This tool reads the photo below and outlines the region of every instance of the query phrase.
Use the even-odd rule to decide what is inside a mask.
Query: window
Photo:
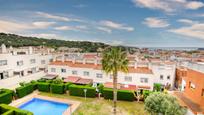
[[[84,72],[84,76],[89,76],[89,72],[85,71]]]
[[[167,79],[170,80],[170,75],[169,76],[168,74]]]
[[[98,73],[96,75],[97,78],[102,78],[104,76],[102,74]]]
[[[191,89],[195,89],[195,84],[194,84],[191,82],[189,82],[189,85]]]
[[[47,62],[45,60],[41,60],[41,64],[45,64]]]
[[[36,60],[35,59],[31,59],[30,62],[32,64],[36,63]]]
[[[140,82],[143,83],[148,83],[148,78],[140,78]]]
[[[62,67],[61,71],[62,73],[66,73],[66,69],[63,69]]]
[[[77,75],[77,71],[73,70],[75,71],[72,71],[72,73],[73,75]]]
[[[55,68],[51,68],[51,72],[56,72],[56,69]]]
[[[23,65],[23,61],[17,61],[17,66],[22,66]]]
[[[163,80],[163,75],[160,75],[160,80]]]
[[[204,98],[204,89],[202,89],[201,97],[202,95]]]
[[[8,65],[7,64],[7,60],[0,60],[0,66]]]
[[[124,80],[130,82],[132,81],[132,77],[128,76],[125,76]]]

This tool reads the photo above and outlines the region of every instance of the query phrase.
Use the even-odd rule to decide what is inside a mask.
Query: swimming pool
[[[18,107],[21,109],[30,111],[34,113],[34,115],[62,115],[67,108],[68,110],[69,104],[62,103],[58,102],[50,101],[42,99],[37,98],[33,98],[33,99],[27,102],[20,106]]]

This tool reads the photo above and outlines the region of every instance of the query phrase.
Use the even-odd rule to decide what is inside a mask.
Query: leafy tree
[[[154,91],[161,91],[161,84],[159,83],[155,83],[154,86]]]
[[[105,51],[104,50],[102,61],[102,69],[108,74],[112,74],[113,76],[113,98],[114,108],[113,112],[114,110],[114,115],[116,115],[116,110],[117,94],[117,79],[118,71],[125,72],[125,73],[128,72],[128,62],[129,62],[127,58],[127,54],[126,52],[121,50],[121,48],[115,47],[114,48],[110,48]]]
[[[168,94],[156,92],[148,96],[145,100],[145,110],[147,111],[153,115],[159,115],[157,114],[166,115],[185,115],[186,111],[185,109],[180,106],[176,98]]]

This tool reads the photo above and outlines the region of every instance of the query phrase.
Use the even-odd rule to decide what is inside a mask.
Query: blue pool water
[[[27,102],[19,107],[21,109],[30,111],[34,113],[34,115],[62,115],[62,114],[69,106],[68,104],[56,102],[46,100],[35,98],[33,98],[33,99]]]

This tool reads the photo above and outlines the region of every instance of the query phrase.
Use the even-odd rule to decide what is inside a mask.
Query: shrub
[[[145,110],[149,112],[149,113],[154,115],[158,114],[165,115],[185,115],[186,113],[186,109],[182,108],[179,104],[176,98],[168,94],[161,93],[155,92],[157,93],[154,93],[147,97],[145,101]]]
[[[64,84],[65,88],[65,92],[67,90],[69,90],[69,86],[73,84],[74,83],[69,82]]]
[[[60,79],[56,79],[54,80],[53,81],[54,84],[60,84],[64,82]]]
[[[161,84],[159,83],[155,83],[154,86],[154,91],[161,91]]]
[[[117,93],[117,99],[119,100],[134,101],[135,100],[134,93],[133,91],[123,90],[118,90]],[[113,99],[113,89],[105,88],[103,90],[103,95],[105,99]]]
[[[33,86],[33,90],[36,90],[37,88],[37,86],[38,82],[34,80],[33,80],[30,82]]]
[[[46,79],[42,78],[37,80],[39,82],[46,82]]]
[[[2,93],[0,95],[0,105],[2,103],[7,104],[11,103],[13,98],[13,93],[15,93],[11,90],[5,89],[1,89]]]
[[[26,82],[20,82],[19,85],[22,86],[26,85]]]
[[[104,84],[103,86],[103,84],[99,84],[98,87],[99,93],[103,93]]]
[[[51,92],[54,93],[59,94],[63,94],[64,92],[64,84],[51,84],[50,89],[51,87]]]
[[[33,84],[29,83],[30,84],[27,84],[23,86],[16,88],[16,93],[18,98],[21,98],[33,92],[34,88],[33,90]]]
[[[113,99],[113,90],[109,88],[105,88],[104,87],[103,92],[104,99]]]
[[[144,99],[146,99],[152,92],[153,91],[145,90],[144,89],[143,94]]]
[[[4,104],[0,104],[0,111],[1,109],[0,114],[3,115],[33,115],[33,113],[26,110],[22,110],[8,105]]]
[[[135,99],[133,92],[134,93],[133,91],[123,90],[118,90],[117,95],[118,100],[132,101],[136,100]]]
[[[40,82],[38,84],[38,90],[44,92],[49,92],[50,90],[50,83],[46,83]]]
[[[85,96],[84,89],[87,89],[86,96],[87,97],[95,97],[96,91],[97,90],[93,87],[91,87],[80,85],[73,85],[75,84],[69,86],[69,94],[73,96],[79,96],[84,97]]]

